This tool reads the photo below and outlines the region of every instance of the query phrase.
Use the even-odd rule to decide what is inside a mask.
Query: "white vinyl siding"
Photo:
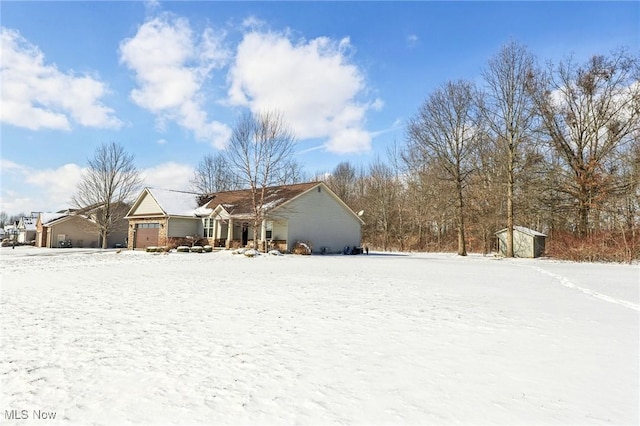
[[[319,186],[320,192],[317,187],[309,191],[285,206],[280,214],[285,213],[288,217],[288,234],[287,239],[290,250],[297,241],[308,241],[312,244],[314,252],[319,252],[322,247],[326,247],[332,252],[341,252],[344,246],[361,246],[361,223],[351,211],[327,192],[325,188]]]

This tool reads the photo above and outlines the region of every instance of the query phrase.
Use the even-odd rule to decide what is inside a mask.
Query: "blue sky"
[[[149,186],[186,190],[194,168],[204,155],[222,150],[236,118],[245,111],[280,110],[298,137],[296,157],[309,174],[331,171],[341,160],[364,165],[384,154],[389,144],[405,142],[405,124],[432,90],[449,80],[468,79],[481,83],[480,74],[487,62],[507,41],[514,40],[526,45],[540,62],[557,60],[572,53],[579,61],[624,45],[638,52],[640,45],[640,2],[215,2],[211,1],[151,2],[1,2],[2,76],[0,209],[10,213],[66,209],[86,161],[102,142],[116,141],[132,153]]]

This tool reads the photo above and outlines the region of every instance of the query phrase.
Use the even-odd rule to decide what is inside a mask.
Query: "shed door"
[[[159,223],[143,223],[141,224],[137,224],[136,227],[135,248],[144,248],[152,246],[157,246],[159,238]]]

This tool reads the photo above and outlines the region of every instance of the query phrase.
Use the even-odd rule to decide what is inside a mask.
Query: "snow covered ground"
[[[37,413],[55,413],[55,422],[86,424],[412,424],[612,424],[639,424],[639,342],[640,268],[636,265],[579,264],[544,260],[506,260],[477,256],[462,258],[447,254],[408,254],[374,253],[368,256],[262,256],[252,259],[226,252],[158,255],[139,252],[21,247],[0,249],[1,287],[0,424],[43,424]]]

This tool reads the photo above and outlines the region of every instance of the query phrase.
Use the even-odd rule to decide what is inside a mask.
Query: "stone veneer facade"
[[[134,249],[136,224],[145,223],[158,223],[161,225],[158,231],[158,246],[162,246],[166,244],[167,238],[167,232],[168,228],[167,223],[167,218],[161,217],[155,218],[142,218],[138,219],[130,218],[128,227],[127,248],[130,250]]]

